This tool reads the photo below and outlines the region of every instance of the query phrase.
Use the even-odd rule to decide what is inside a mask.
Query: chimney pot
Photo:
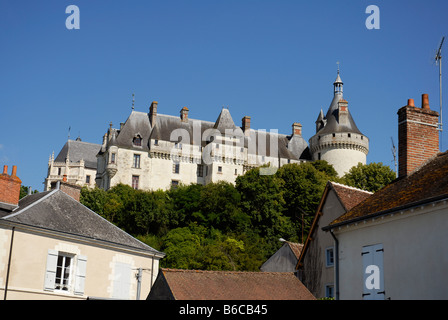
[[[4,165],[3,171],[4,172],[2,173],[7,175],[8,166],[6,165]]]
[[[14,165],[12,169],[12,175],[10,176],[14,176],[12,177],[16,176],[17,172],[17,166]]]
[[[428,94],[422,94],[422,108],[425,109],[430,109],[429,103],[429,99]]]
[[[408,99],[407,107],[408,106],[410,106],[415,107],[414,100],[415,99]]]

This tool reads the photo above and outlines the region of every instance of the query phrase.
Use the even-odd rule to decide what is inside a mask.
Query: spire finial
[[[135,95],[133,92],[132,94],[132,110],[134,110],[135,99]]]
[[[340,68],[339,70],[340,63],[341,62],[337,61],[337,72],[339,76]]]

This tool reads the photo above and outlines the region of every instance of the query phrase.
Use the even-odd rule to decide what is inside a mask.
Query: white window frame
[[[46,269],[44,283],[44,290],[59,293],[80,295],[84,294],[87,265],[87,257],[82,255],[76,255],[76,254],[49,249],[48,251]],[[60,258],[61,258],[63,262],[68,258],[70,258],[70,263],[66,278],[66,283],[65,288],[58,288],[59,284],[57,281],[59,264]]]
[[[334,289],[335,291],[334,284],[332,283],[330,284],[326,284],[325,287],[325,297],[328,298],[334,298],[335,294]]]

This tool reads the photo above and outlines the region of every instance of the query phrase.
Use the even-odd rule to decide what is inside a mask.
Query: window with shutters
[[[334,252],[333,247],[328,247],[330,248],[326,248],[325,252],[326,258],[326,267],[333,267],[334,265]]]
[[[121,299],[130,299],[130,295],[132,271],[130,264],[119,262],[115,262],[114,268],[113,289],[112,298]]]
[[[87,257],[80,255],[75,255],[70,253],[55,251],[57,250],[49,250],[48,253],[44,285],[44,289],[48,291],[63,292],[71,294],[84,295],[84,290],[86,274],[86,269]]]
[[[383,256],[384,250],[382,244],[375,244],[377,245],[364,246],[361,253],[362,257],[363,265],[363,287],[362,298],[366,300],[384,300],[385,296],[384,280],[383,267]]]

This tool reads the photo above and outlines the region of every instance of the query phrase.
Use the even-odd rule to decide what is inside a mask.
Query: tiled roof
[[[286,242],[289,246],[292,251],[297,258],[298,259],[300,255],[301,251],[303,247],[303,244],[300,243]]]
[[[285,273],[279,272],[245,272],[223,271],[204,271],[190,270],[168,269],[160,269],[173,295],[176,300],[314,300],[315,298],[301,282],[292,272]]]
[[[0,217],[0,222],[4,221],[41,228],[79,237],[84,237],[94,241],[111,244],[115,244],[121,247],[131,248],[137,250],[163,256],[164,254],[143,243],[89,209],[60,190],[57,189],[49,191],[28,195],[19,201],[19,208],[8,215]]]
[[[345,207],[346,211],[348,211],[361,202],[372,195],[374,193],[364,190],[333,182],[329,182],[335,191],[343,206]]]
[[[448,198],[448,151],[437,155],[429,160],[422,166],[406,177],[397,179],[372,195],[358,205],[354,207],[348,212],[332,222],[329,227],[335,227],[335,226],[348,223],[354,220],[360,220],[374,216],[434,201],[438,199]]]

